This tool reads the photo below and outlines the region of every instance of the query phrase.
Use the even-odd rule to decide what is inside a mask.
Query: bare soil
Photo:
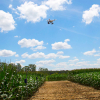
[[[33,96],[28,100],[100,100],[100,90],[98,90],[88,86],[80,85],[80,84],[69,81],[46,81],[38,90],[34,95],[35,96]]]

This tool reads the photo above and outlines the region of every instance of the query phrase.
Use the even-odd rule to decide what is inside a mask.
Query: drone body
[[[56,19],[52,20],[51,20],[50,19],[46,21],[48,21],[48,24],[51,24],[49,23],[54,24],[53,21],[57,20]]]

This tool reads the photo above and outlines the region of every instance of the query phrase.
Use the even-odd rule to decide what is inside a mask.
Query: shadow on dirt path
[[[46,81],[39,89],[34,95],[35,96],[33,96],[29,99],[27,100],[100,100],[100,90],[97,90],[91,87],[80,85],[80,84],[69,81]]]

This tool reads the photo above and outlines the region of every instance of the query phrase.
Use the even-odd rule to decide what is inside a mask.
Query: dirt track
[[[97,90],[91,87],[81,85],[77,83],[75,83],[68,81],[46,81],[39,89],[34,95],[35,96],[32,96],[30,100],[100,100],[100,90]]]

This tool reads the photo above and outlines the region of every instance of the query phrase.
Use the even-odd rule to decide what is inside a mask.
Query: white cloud
[[[12,8],[12,4],[11,5],[10,3],[9,8]]]
[[[81,62],[78,62],[74,65],[77,66],[89,66],[91,65],[87,63],[90,61],[85,61]]]
[[[41,19],[42,17],[43,19],[47,17],[46,11],[49,9],[47,6],[43,5],[38,6],[37,4],[34,4],[34,2],[29,1],[31,2],[26,2],[19,7],[16,8],[20,11],[20,18],[25,19],[28,21],[26,22],[30,22],[30,21],[34,23],[37,22],[39,22]]]
[[[57,64],[56,63],[56,67],[62,67],[63,68],[68,66],[66,62],[61,62]]]
[[[13,36],[16,38],[21,37],[19,36],[15,35],[17,36]]]
[[[2,10],[0,10],[0,26],[1,32],[6,31],[6,32],[12,30],[16,29],[15,28],[15,22],[13,18],[12,13],[11,15],[8,11],[7,13]]]
[[[45,57],[45,54],[41,52],[39,54],[39,52],[31,54],[32,55],[27,54],[27,52],[21,55],[23,58],[29,57],[28,58],[32,59],[41,58]]]
[[[46,55],[45,54],[45,58],[54,58],[58,57],[58,55],[54,53],[50,53]]]
[[[73,57],[76,59],[78,57]]]
[[[31,50],[36,51],[37,50],[46,49],[46,47],[42,46],[38,46],[35,48],[31,48]]]
[[[79,61],[79,59],[73,59],[75,60],[70,60],[67,62],[73,63]]]
[[[100,52],[99,54],[95,54],[94,56],[100,56]]]
[[[11,3],[9,6],[10,9],[14,11],[15,14],[20,15],[17,11],[17,9],[13,8]]]
[[[17,10],[13,8],[11,3],[9,6],[10,10],[11,9],[15,11]]]
[[[69,58],[71,56],[64,56],[60,54],[63,54],[63,51],[59,51],[55,54],[56,53],[50,53],[46,55],[45,56],[46,59],[51,58],[55,58],[59,57],[60,59]]]
[[[19,36],[15,36],[13,37],[17,37]]]
[[[28,39],[24,38],[24,39],[18,41],[18,44],[21,45],[22,48],[25,47],[29,48],[27,47],[33,47],[39,45],[43,45],[43,41],[38,42],[40,41],[34,39],[30,40],[32,39]]]
[[[28,57],[30,56],[26,53],[28,52],[25,53],[21,55],[23,59],[24,58]]]
[[[65,10],[66,10],[63,6],[63,4],[67,3],[68,4],[72,4],[72,0],[49,0],[47,1],[43,1],[42,4],[49,6],[52,10],[56,11],[57,10],[62,10],[60,11]]]
[[[20,64],[22,68],[24,67],[23,63],[25,63],[25,60],[19,60],[21,61],[17,61],[16,60],[15,65],[17,65],[17,63],[21,63]]]
[[[19,57],[18,53],[17,55],[16,53],[15,57]]]
[[[63,51],[59,51],[58,50],[57,55],[63,54],[64,52]]]
[[[99,48],[100,50],[100,47]]]
[[[39,61],[35,62],[38,64],[42,64],[46,65],[51,64],[56,61],[52,59],[53,60],[49,60]]]
[[[69,66],[74,66],[74,64],[69,64]]]
[[[23,64],[21,63],[25,63],[25,60],[22,60],[14,62],[17,64],[18,63]]]
[[[99,17],[100,7],[99,5],[95,4],[93,4],[91,8],[89,10],[83,11],[82,19],[83,17],[82,21],[86,23],[86,24],[90,24],[93,20],[94,17]]]
[[[98,60],[97,58],[97,63],[100,64],[100,57]]]
[[[47,59],[52,58],[57,58],[58,57],[62,59],[67,58],[71,57],[69,56],[65,56],[57,54],[58,53],[63,53],[61,52],[57,52],[56,54],[54,53],[50,53],[46,55],[44,53],[40,52],[34,53],[30,55],[26,52],[27,53],[22,54],[21,56],[24,58],[28,58],[32,59],[39,58],[43,58]]]
[[[97,52],[96,51],[95,49],[94,49],[91,51],[84,52],[84,55],[92,55]]]
[[[66,40],[63,42],[55,42],[54,44],[50,44],[52,45],[52,49],[56,50],[63,49],[71,49],[72,48],[71,45],[70,45],[66,42],[71,40],[68,39],[64,39]]]
[[[59,58],[63,59],[68,58],[70,58],[70,56],[61,56],[63,55],[59,56]]]
[[[3,49],[5,50],[0,50],[0,56],[5,57],[7,57],[12,56],[16,54],[16,52],[12,52],[14,51]]]

